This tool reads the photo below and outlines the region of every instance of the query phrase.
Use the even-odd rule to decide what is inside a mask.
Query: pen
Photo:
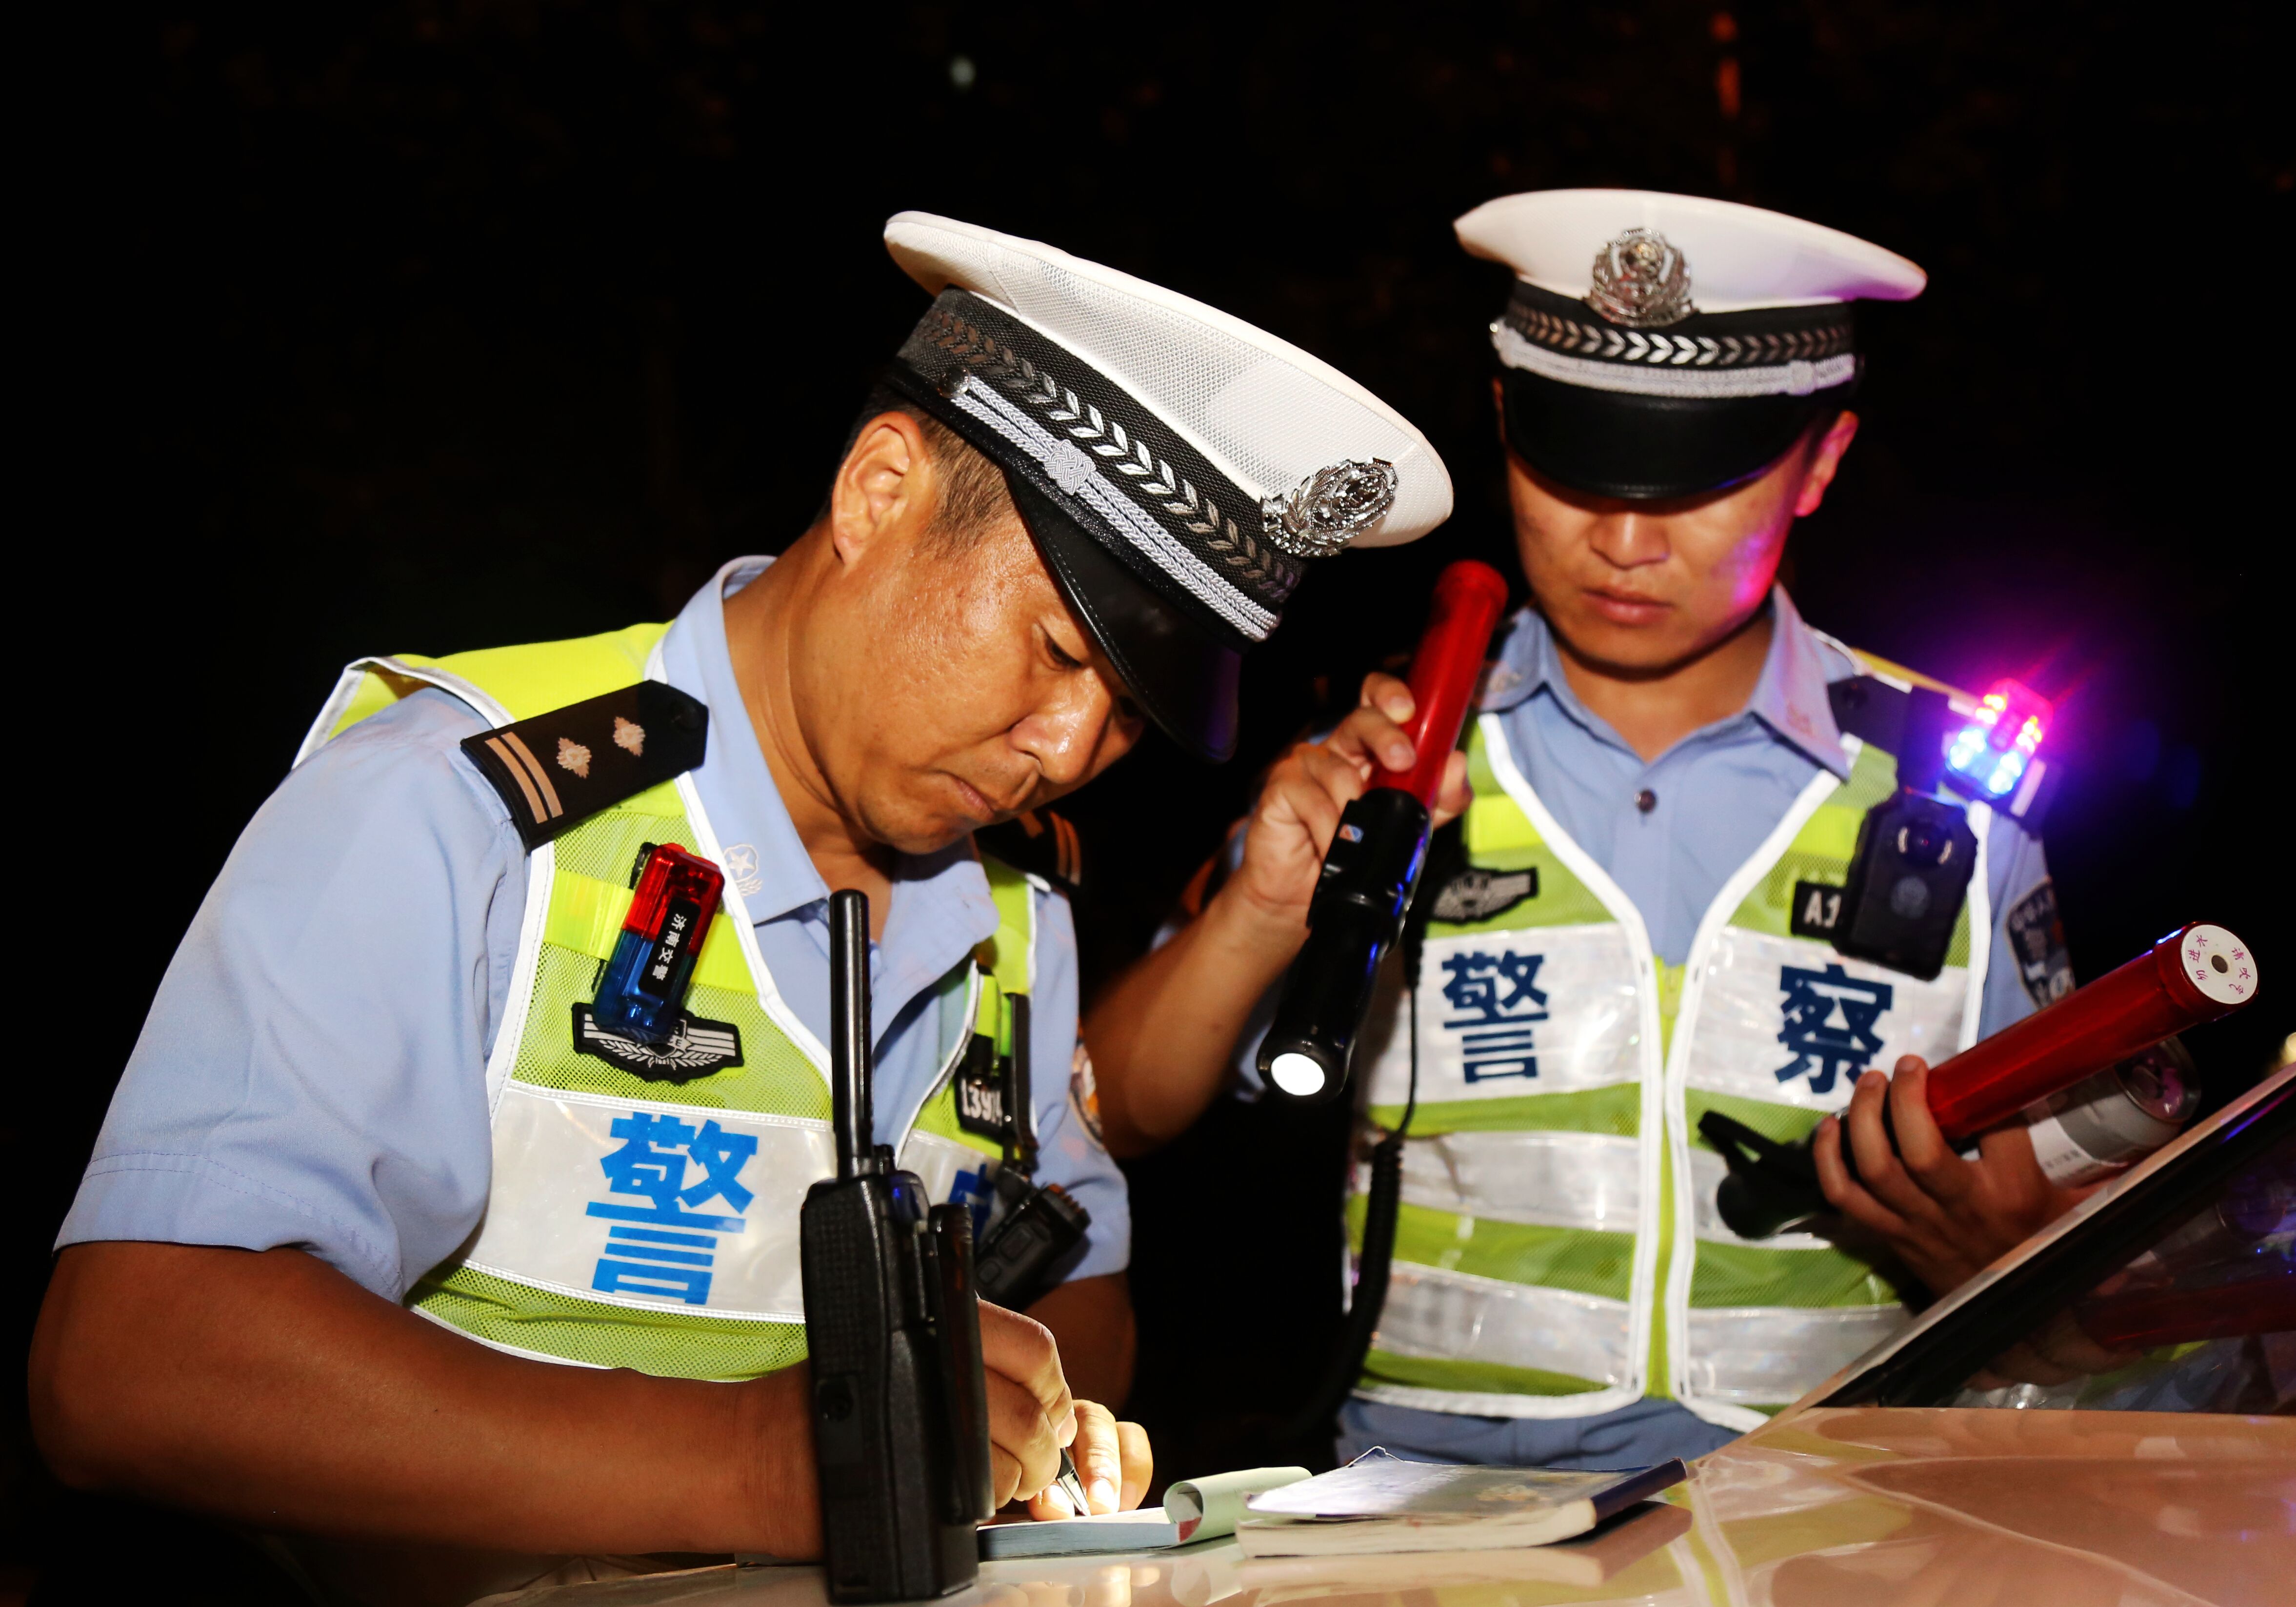
[[[1064,1447],[1061,1451],[1061,1465],[1055,1486],[1068,1500],[1075,1516],[1090,1515],[1090,1507],[1078,1473],[1069,1450]]]

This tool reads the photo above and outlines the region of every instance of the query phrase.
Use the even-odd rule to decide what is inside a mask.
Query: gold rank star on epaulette
[[[529,852],[607,808],[701,765],[706,750],[708,708],[692,696],[663,683],[646,681],[472,736],[460,746],[504,800]]]

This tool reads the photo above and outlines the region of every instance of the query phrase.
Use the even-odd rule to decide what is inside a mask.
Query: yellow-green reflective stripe
[[[1660,1296],[1651,1301],[1650,1348],[1647,1353],[1644,1386],[1645,1395],[1659,1398],[1672,1398],[1671,1380],[1667,1338],[1667,1301],[1662,1296],[1671,1268],[1670,1255],[1675,1229],[1673,1196],[1676,1185],[1670,1144],[1660,1145],[1660,1177],[1658,1242],[1653,1264],[1654,1292]]]
[[[675,1312],[631,1308],[544,1290],[458,1267],[442,1279],[426,1275],[408,1300],[422,1312],[489,1341],[538,1354],[606,1367],[629,1367],[653,1376],[726,1381],[754,1378],[803,1361],[807,1352],[803,1324],[743,1321]]]
[[[1365,1383],[1384,1383],[1464,1393],[1560,1396],[1592,1392],[1607,1387],[1603,1383],[1561,1373],[1478,1361],[1406,1357],[1374,1349],[1366,1357],[1364,1375]]]
[[[1423,1103],[1418,1105],[1410,1126],[1410,1136],[1433,1136],[1451,1132],[1557,1130],[1636,1136],[1639,1128],[1641,1091],[1637,1083],[1620,1083],[1591,1089],[1495,1099]],[[1390,1129],[1402,1119],[1403,1105],[1374,1105],[1367,1113],[1374,1125]]]
[[[1004,994],[1026,995],[1029,989],[1030,946],[1034,930],[1033,890],[1025,875],[986,857],[982,863],[998,918],[997,929],[988,943],[988,968]]]
[[[1543,847],[1543,840],[1527,814],[1504,791],[1478,797],[1472,801],[1462,823],[1464,845],[1472,856],[1532,850]],[[1495,779],[1490,783],[1494,790],[1499,785]]]
[[[427,687],[427,683],[406,679],[370,668],[329,733],[330,739],[404,698]],[[393,654],[400,662],[414,667],[430,667],[437,661],[418,654]]]
[[[640,624],[591,636],[553,643],[464,652],[436,660],[437,665],[480,686],[520,720],[635,684],[644,678],[647,658],[669,625],[662,622]],[[741,710],[719,711],[719,717],[742,717]]]
[[[1759,1245],[1701,1241],[1696,1244],[1689,1305],[1701,1309],[1773,1307],[1808,1308],[1888,1305],[1899,1301],[1901,1293],[1867,1263],[1833,1249],[1775,1250]]]
[[[1633,1235],[1560,1228],[1461,1216],[1406,1202],[1398,1208],[1395,1259],[1524,1285],[1543,1286],[1625,1301],[1630,1291]],[[1349,1244],[1360,1250],[1367,1201],[1358,1194],[1347,1202]]]
[[[1851,857],[1863,817],[1861,813],[1846,808],[1820,806],[1796,835],[1792,846],[1801,852],[1846,861]]]
[[[1708,1110],[1717,1110],[1779,1144],[1796,1144],[1808,1136],[1827,1113],[1806,1108],[1769,1103],[1738,1095],[1693,1088],[1685,1091],[1685,1110],[1690,1142],[1695,1148],[1712,1149],[1698,1128],[1699,1120]]]
[[[441,669],[476,685],[506,709],[515,721],[636,684],[644,677],[646,660],[668,627],[666,622],[641,624],[589,637],[460,652],[440,659],[417,654],[390,655],[406,666]],[[370,670],[329,734],[334,736],[427,685]]]
[[[555,872],[544,934],[544,941],[600,959],[611,958],[634,895],[631,890],[575,873]],[[714,920],[697,960],[693,981],[734,992],[752,994],[757,990],[730,920]]]

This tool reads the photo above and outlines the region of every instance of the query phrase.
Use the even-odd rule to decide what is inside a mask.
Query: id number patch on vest
[[[954,1080],[955,1114],[961,1129],[978,1136],[1001,1142],[1006,1135],[1004,1089],[992,1041],[977,1031],[971,1038],[965,1054]]]
[[[1790,930],[1794,936],[1830,941],[1836,931],[1841,917],[1844,890],[1843,887],[1801,880],[1795,883],[1790,912]]]
[[[590,1004],[577,1002],[572,1007],[572,1040],[575,1052],[598,1059],[647,1081],[681,1085],[743,1063],[739,1030],[735,1024],[682,1015],[676,1030],[662,1045],[649,1044],[606,1030],[596,1023]]]

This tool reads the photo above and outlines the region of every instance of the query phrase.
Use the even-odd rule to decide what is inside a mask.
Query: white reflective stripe
[[[1489,1364],[1563,1373],[1606,1384],[1620,1384],[1635,1369],[1629,1308],[1625,1302],[1561,1290],[1520,1284],[1397,1261],[1374,1341],[1375,1348],[1398,1356]]]
[[[698,1316],[795,1322],[803,1320],[798,1216],[809,1185],[834,1174],[833,1150],[828,1123],[803,1119],[622,1100],[544,1088],[513,1080],[507,1085],[494,1118],[494,1176],[486,1218],[463,1262],[472,1269],[594,1301]],[[729,1168],[726,1180],[752,1196],[737,1203],[718,1193],[662,1204],[648,1194],[615,1192],[601,1162],[634,1140],[611,1131],[614,1124],[641,1114],[699,1129],[713,1120],[726,1138],[755,1141],[756,1152]],[[682,1149],[666,1151],[668,1131],[663,1143],[649,1144],[656,1174],[686,1190],[699,1189],[709,1170]]]
[[[1846,383],[1856,374],[1856,356],[1848,353],[1811,362],[1803,359],[1779,365],[1728,369],[1642,366],[1579,357],[1556,352],[1527,339],[1512,326],[1501,322],[1492,324],[1492,342],[1504,365],[1578,387],[1640,395],[1707,399],[1720,399],[1809,394]]]
[[[1717,1197],[1719,1185],[1728,1170],[1723,1157],[1711,1150],[1693,1148],[1688,1151],[1695,1237],[1699,1240],[1716,1242],[1752,1245],[1763,1249],[1786,1250],[1822,1250],[1833,1248],[1828,1240],[1813,1234],[1795,1233],[1776,1234],[1766,1239],[1746,1240],[1733,1233],[1719,1218]]]
[[[1668,1123],[1656,955],[1641,914],[1605,869],[1565,832],[1516,767],[1500,716],[1484,713],[1477,721],[1495,780],[1523,812],[1547,847],[1612,915],[1625,941],[1625,957],[1636,992],[1634,1073],[1639,1086],[1640,1214],[1633,1248],[1628,1353],[1631,1366],[1621,1387],[1632,1399],[1646,1390],[1653,1308],[1662,1293],[1658,1266],[1661,1165]],[[1578,1410],[1610,1409],[1581,1397]]]
[[[831,1058],[826,1048],[780,996],[777,984],[765,963],[746,905],[733,878],[727,877],[720,896],[757,992],[758,1003],[767,1017],[800,1052],[826,1082]],[[689,770],[676,777],[676,790],[700,854],[723,868],[727,859]],[[648,680],[666,681],[660,643],[657,642],[645,668]]]
[[[994,386],[968,374],[950,398],[955,406],[985,422],[1016,447],[1036,458],[1068,494],[1093,507],[1160,567],[1254,643],[1267,637],[1279,617],[1240,592],[1100,471],[1099,465],[1073,441],[1054,435],[998,393]],[[1087,471],[1071,483],[1064,459]]]
[[[970,1045],[987,979],[979,963],[966,960],[961,1016],[952,1018],[945,1010],[940,1018],[945,1035],[939,1067],[933,1079],[922,1089],[912,1106],[901,1111],[897,1127],[897,1153],[905,1170],[918,1171],[907,1160],[910,1146],[924,1136],[914,1132],[914,1124],[932,1101],[950,1081]],[[947,1196],[935,1189],[929,1196],[938,1201]],[[937,986],[947,997],[947,975]]]
[[[1455,1132],[1406,1143],[1402,1198],[1408,1203],[1457,1215],[1589,1231],[1632,1233],[1639,1205],[1639,1147],[1636,1140],[1614,1136],[1549,1131]],[[1832,1248],[1826,1240],[1808,1234],[1784,1234],[1760,1240],[1742,1240],[1720,1221],[1716,1194],[1727,1168],[1720,1154],[1695,1148],[1689,1152],[1697,1239],[1783,1250],[1821,1250]],[[1358,1159],[1354,1192],[1363,1194],[1368,1188],[1368,1168]]]
[[[1710,1040],[1706,1023],[1710,984],[1723,957],[1734,953],[1729,920],[1841,783],[1830,770],[1818,768],[1752,855],[1726,880],[1702,916],[1685,963],[1682,987],[1663,1081],[1662,1099],[1669,1146],[1669,1163],[1676,1181],[1672,1248],[1662,1289],[1667,1352],[1662,1363],[1673,1393],[1696,1410],[1695,1391],[1689,1387],[1691,1345],[1686,1316],[1695,1266],[1697,1176],[1692,1161],[1685,1093],[1693,1081],[1693,1064],[1710,1058]],[[1744,1408],[1717,1403],[1719,1412],[1742,1412]],[[1786,1062],[1781,1053],[1767,1062],[1772,1069]],[[1750,1429],[1753,1424],[1740,1420],[1725,1425]],[[1784,1021],[1782,1003],[1770,1019]],[[1780,1096],[1766,1089],[1758,1097],[1774,1099]],[[1853,767],[1858,749],[1846,750]],[[1770,1050],[1779,1052],[1774,1028]]]
[[[898,1152],[900,1168],[915,1174],[923,1185],[928,1200],[936,1204],[950,1202],[955,1196],[955,1186],[963,1174],[973,1174],[972,1185],[966,1189],[967,1195],[986,1196],[997,1160],[953,1139],[931,1133],[911,1131]]]
[[[1406,1143],[1402,1198],[1408,1203],[1460,1215],[1575,1229],[1621,1233],[1635,1232],[1640,1197],[1638,1143],[1632,1138],[1566,1131],[1456,1132]],[[1359,1168],[1357,1193],[1367,1186],[1367,1173]]]
[[[1694,1017],[1688,998],[1677,1030],[1685,1047],[1678,1080],[1684,1086],[1819,1111],[1836,1111],[1848,1104],[1857,1071],[1868,1067],[1890,1070],[1904,1054],[1920,1054],[1933,1064],[1956,1052],[1969,990],[1967,973],[1949,968],[1931,982],[1840,954],[1829,945],[1725,925],[1717,929],[1701,957]],[[1798,1036],[1786,1013],[1791,985],[1807,1002],[1808,1015]],[[1841,1051],[1830,1059],[1820,1051],[1838,1045]],[[1799,1054],[1789,1035],[1797,1035],[1804,1046]],[[1810,974],[1788,978],[1789,970]]]
[[[1554,926],[1431,939],[1424,944],[1418,1002],[1420,1104],[1511,1097],[1636,1083],[1640,1073],[1641,1011],[1629,934],[1619,924]],[[1401,1010],[1390,1007],[1374,1025],[1382,1036],[1365,1041],[1375,1055],[1370,1072],[1370,1099],[1375,1104],[1401,1104],[1409,1086],[1408,1040]]]
[[[1747,1406],[1792,1403],[1869,1349],[1891,1338],[1912,1320],[1901,1305],[1826,1308],[1755,1308],[1692,1309],[1687,1313],[1687,1395]]]

